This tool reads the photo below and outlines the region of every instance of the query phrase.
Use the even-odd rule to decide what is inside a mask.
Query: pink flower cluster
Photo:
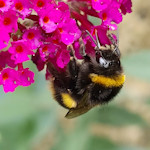
[[[72,44],[74,48],[76,57],[79,59],[83,59],[79,51],[80,44],[79,39],[81,36],[86,46],[86,52],[90,55],[94,55],[94,44],[87,35],[88,34],[84,31],[87,30],[95,37],[95,31],[97,30],[100,41],[102,45],[111,44],[107,36],[107,32],[110,30],[116,30],[118,25],[122,20],[122,15],[124,15],[131,12],[132,5],[131,0],[69,0],[66,2],[58,2],[54,0],[0,0],[0,69],[0,85],[2,85],[5,92],[13,92],[17,86],[27,86],[31,85],[34,81],[34,73],[27,68],[23,67],[24,62],[31,60],[34,64],[35,63],[39,71],[43,70],[47,62],[51,61],[57,69],[64,69],[70,60],[70,52],[67,48],[68,45]],[[89,21],[88,16],[93,16],[101,19],[101,23],[98,27],[94,25]]]

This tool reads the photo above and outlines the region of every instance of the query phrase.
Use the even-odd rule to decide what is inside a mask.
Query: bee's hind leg
[[[87,56],[86,51],[85,52],[86,48],[82,38],[80,38],[79,40],[80,46],[80,50],[79,48],[80,53],[83,57]]]
[[[86,54],[86,47],[84,43],[82,38],[79,39],[80,46],[80,50],[79,48],[80,52],[80,53],[83,57],[85,62],[89,62],[91,59],[90,60],[90,56],[88,56],[87,52]]]
[[[74,49],[72,45],[69,45],[68,48],[69,51],[70,49],[70,54],[71,58],[70,56],[70,61],[68,65],[68,70],[71,80],[72,80],[76,81],[77,75],[78,77],[79,67],[79,62],[76,57],[75,54],[75,53]]]

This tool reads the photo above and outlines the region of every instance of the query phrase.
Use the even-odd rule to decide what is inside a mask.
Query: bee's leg
[[[76,79],[78,75],[79,69],[79,65],[80,65],[78,60],[77,59],[75,55],[75,51],[72,45],[69,45],[68,48],[69,51],[70,49],[70,54],[71,58],[70,56],[70,61],[68,65],[68,70],[70,77],[71,80],[76,80]]]
[[[86,50],[85,52],[86,48],[82,38],[80,38],[79,41],[80,46],[79,51],[82,57],[83,55],[84,59],[90,58],[89,57],[86,52]],[[76,62],[77,59],[75,55],[75,51],[72,45],[70,45],[66,48],[69,50],[70,50],[70,54],[71,58],[73,57]]]
[[[74,52],[75,52],[72,45],[69,45],[68,48],[69,51],[70,49],[70,54],[71,56],[70,61],[68,65],[68,70],[70,77],[71,80],[76,80],[77,76],[78,76],[79,68],[79,62],[78,62],[76,57],[75,56]]]
[[[115,40],[111,34],[108,34],[108,36],[113,45],[114,46],[113,51],[119,58],[121,55],[120,51],[118,47],[118,42],[116,41]],[[118,38],[119,34],[117,37]],[[118,40],[120,39],[116,39]],[[117,32],[117,34],[118,34],[118,33]]]
[[[67,47],[67,51],[68,49],[70,51],[70,55],[71,57],[75,57],[75,53],[74,49],[72,45],[68,45]]]
[[[80,53],[83,57],[85,62],[89,62],[90,60],[90,58],[87,54],[85,50],[86,50],[85,44],[84,43],[81,37],[79,41],[80,45]]]
[[[85,45],[82,38],[80,38],[79,41],[80,45],[80,49],[79,50],[81,55],[84,57],[87,55],[85,51],[86,49]]]

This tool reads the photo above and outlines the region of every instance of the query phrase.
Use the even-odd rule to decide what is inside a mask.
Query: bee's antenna
[[[96,47],[95,50],[96,48],[96,52],[98,50],[100,54],[101,54],[101,57],[103,57],[102,53],[103,52],[99,51],[101,48],[101,47],[98,37],[97,30],[95,30],[96,37],[96,41],[91,34],[87,29],[86,31],[93,41],[95,43]]]
[[[97,47],[100,49],[101,46],[98,38],[97,30],[95,30],[96,34],[95,32],[96,36]]]
[[[86,30],[87,33],[95,44],[98,48],[99,50],[100,48],[100,43],[98,39],[97,30],[96,31],[96,41],[88,30]]]

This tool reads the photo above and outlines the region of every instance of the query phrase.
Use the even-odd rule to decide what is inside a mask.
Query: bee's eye
[[[112,62],[109,62],[109,66],[112,66]]]
[[[108,68],[111,64],[111,62],[104,59],[105,58],[100,57],[99,60],[100,66],[105,67],[103,68]]]
[[[96,60],[99,64],[99,60],[101,56],[99,52],[96,52]]]

